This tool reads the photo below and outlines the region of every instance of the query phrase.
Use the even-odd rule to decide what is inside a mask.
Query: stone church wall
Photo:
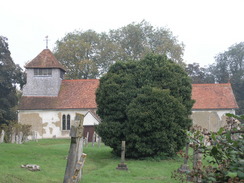
[[[25,110],[23,111],[19,111],[18,118],[19,123],[23,124],[32,125],[32,130],[37,132],[37,137],[38,139],[43,138],[68,138],[69,136],[69,130],[62,130],[62,116],[65,115],[70,115],[71,122],[71,126],[74,122],[75,114],[80,113],[85,115],[88,111],[89,110],[56,110],[58,111],[52,110],[45,111],[43,110]],[[84,122],[89,120],[85,119]],[[88,122],[89,125],[92,122]]]
[[[218,129],[226,125],[226,118],[225,114],[228,113],[230,113],[235,114],[235,110],[193,110],[192,113],[191,118],[193,121],[193,125],[199,125],[203,127],[204,128],[208,129],[210,131],[214,131],[214,132],[218,131]]]

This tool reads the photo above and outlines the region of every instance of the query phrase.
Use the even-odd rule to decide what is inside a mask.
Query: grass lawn
[[[63,180],[66,164],[66,157],[68,153],[70,140],[66,139],[51,139],[49,140],[39,140],[39,142],[29,142],[21,145],[15,144],[0,144],[0,183],[61,183]],[[149,183],[170,183],[177,182],[173,179],[171,179],[171,172],[179,168],[183,161],[183,160],[179,158],[175,160],[150,161],[148,160],[125,160],[129,170],[127,171],[116,170],[117,165],[120,163],[120,159],[111,155],[111,149],[103,145],[100,148],[96,146],[92,148],[90,143],[87,147],[84,148],[84,153],[86,153],[87,157],[83,171],[82,183]],[[23,164],[35,164],[40,165],[42,171],[33,172],[19,167]]]

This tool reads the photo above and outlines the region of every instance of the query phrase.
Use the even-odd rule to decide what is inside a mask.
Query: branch
[[[240,133],[244,133],[244,130],[240,130],[236,131],[229,131],[227,132],[225,131],[220,134],[221,135],[225,134],[229,132],[232,134]],[[208,133],[203,132],[202,134],[205,135],[210,135],[212,134],[208,132]],[[214,132],[214,134],[217,134],[217,132]]]

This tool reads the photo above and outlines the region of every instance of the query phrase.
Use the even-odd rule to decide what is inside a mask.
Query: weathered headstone
[[[0,143],[3,143],[4,142],[4,138],[5,132],[6,131],[2,130],[0,136]]]
[[[19,136],[17,135],[16,134],[15,139],[16,144],[19,144]]]
[[[202,153],[201,149],[194,149],[193,160],[193,170],[197,170],[202,168]],[[193,182],[200,183],[202,182],[202,180],[200,176],[196,176],[193,178]]]
[[[101,142],[102,140],[100,136],[98,136],[98,147],[102,146],[101,145]]]
[[[96,138],[96,133],[94,131],[92,138],[92,147],[94,147],[94,145]]]
[[[18,134],[18,138],[19,136],[18,141],[17,143],[20,144],[22,144],[23,140],[23,132],[20,131]]]
[[[13,129],[11,135],[11,143],[15,143],[16,136],[15,129]]]
[[[128,170],[127,165],[125,163],[125,141],[122,141],[121,156],[121,163],[117,165],[119,166],[115,169],[122,170]]]
[[[189,157],[188,153],[189,147],[189,143],[186,143],[186,146],[185,153],[183,166],[182,164],[181,166],[178,170],[178,172],[183,173],[189,172],[190,170],[189,166],[188,165],[188,161]]]
[[[86,146],[88,146],[89,134],[89,132],[87,132],[87,135],[85,139],[86,141],[85,142]]]
[[[38,142],[37,136],[37,132],[36,131],[32,131],[32,140]]]
[[[86,155],[82,154],[83,148],[82,135],[83,137],[83,125],[84,115],[80,114],[77,113],[75,119],[75,124],[71,126],[70,134],[71,138],[70,148],[68,157],[67,162],[64,179],[63,183],[78,183],[81,178],[81,170],[84,164],[84,162]]]

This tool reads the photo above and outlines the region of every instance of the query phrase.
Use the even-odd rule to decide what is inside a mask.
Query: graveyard
[[[44,139],[36,141],[31,141],[20,144],[4,143],[0,144],[0,182],[17,183],[26,183],[30,182],[41,183],[59,183],[63,181],[70,143],[70,139]],[[111,152],[112,149],[103,144],[99,145],[90,143],[85,145],[83,150],[87,155],[83,170],[82,178],[80,182],[85,183],[113,183],[140,183],[145,183],[150,181],[150,183],[177,182],[177,181],[171,178],[171,172],[179,168],[183,162],[183,158],[179,157],[172,159],[161,160],[153,159],[138,160],[126,159],[125,162],[127,164],[128,170],[117,170],[116,168],[120,162],[120,158],[114,156]],[[40,171],[31,171],[20,166],[27,164],[35,164],[40,166]]]

